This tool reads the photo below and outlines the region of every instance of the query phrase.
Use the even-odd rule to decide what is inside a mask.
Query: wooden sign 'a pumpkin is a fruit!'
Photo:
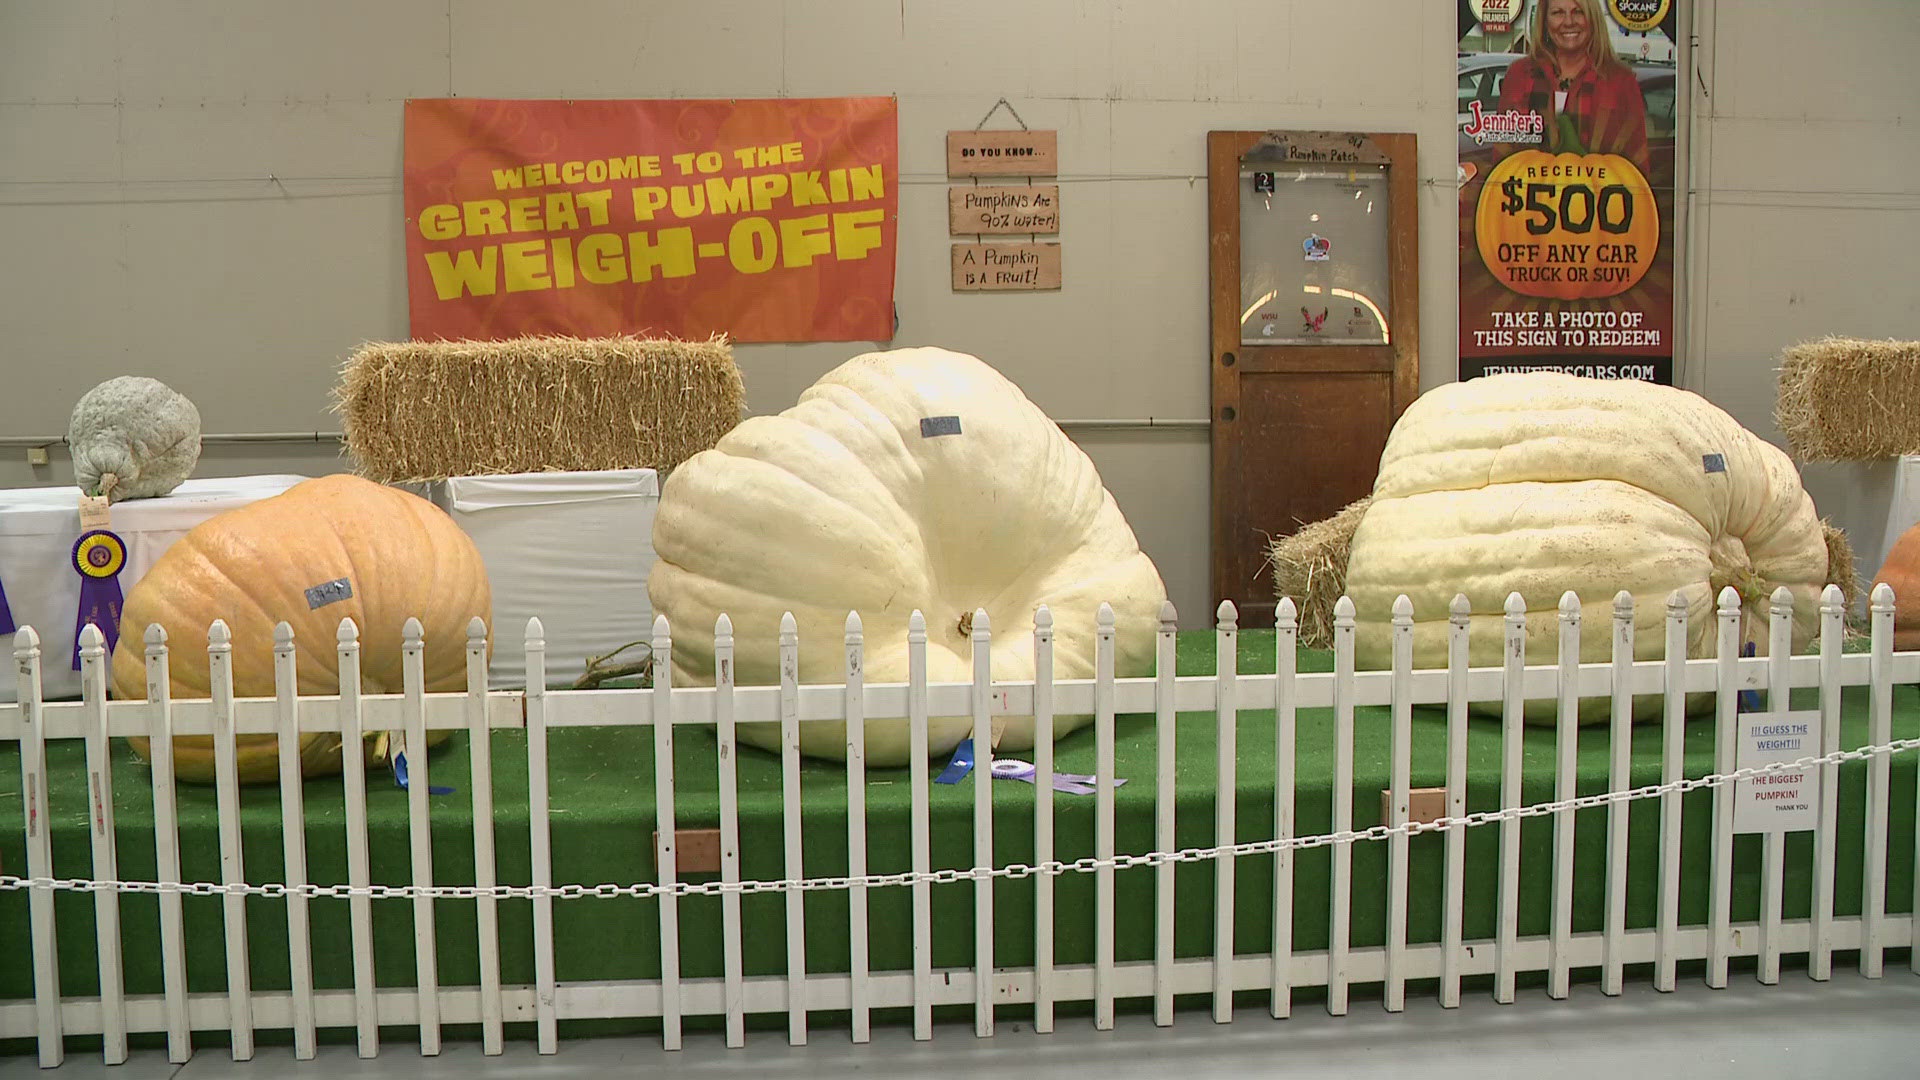
[[[1462,102],[1458,157],[1460,252],[1460,378],[1532,370],[1673,384],[1675,139],[1681,78],[1667,0],[1597,4],[1587,0],[1538,0],[1521,13],[1516,5],[1484,5],[1456,44],[1460,85],[1484,88]],[[1616,54],[1614,44],[1630,30],[1638,55]]]

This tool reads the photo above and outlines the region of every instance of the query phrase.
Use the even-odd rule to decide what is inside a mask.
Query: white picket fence
[[[1175,995],[1211,992],[1215,1022],[1231,1021],[1234,992],[1266,990],[1274,1018],[1288,1015],[1292,987],[1325,986],[1328,1010],[1344,1014],[1354,985],[1381,984],[1386,1009],[1403,1009],[1408,979],[1437,979],[1440,1003],[1458,1005],[1463,977],[1492,974],[1494,1000],[1512,1002],[1518,973],[1546,972],[1549,996],[1566,997],[1573,969],[1598,966],[1605,993],[1621,992],[1625,965],[1652,963],[1655,987],[1673,990],[1680,961],[1705,960],[1707,986],[1725,987],[1732,956],[1756,956],[1760,981],[1778,981],[1782,955],[1805,954],[1812,978],[1828,978],[1835,950],[1857,950],[1862,973],[1881,976],[1884,950],[1912,945],[1913,916],[1885,912],[1890,755],[1920,743],[1891,738],[1893,685],[1920,681],[1920,654],[1892,650],[1893,593],[1883,584],[1871,596],[1871,651],[1844,654],[1841,592],[1826,590],[1817,652],[1789,656],[1790,604],[1783,590],[1773,598],[1768,658],[1739,658],[1741,609],[1731,588],[1719,596],[1716,659],[1686,659],[1687,611],[1677,598],[1666,609],[1665,660],[1634,661],[1631,598],[1615,604],[1611,663],[1579,664],[1580,605],[1570,592],[1561,600],[1557,662],[1528,666],[1521,598],[1508,599],[1502,667],[1468,668],[1465,598],[1453,606],[1446,670],[1413,670],[1411,605],[1395,606],[1392,671],[1356,672],[1352,603],[1338,606],[1334,672],[1296,672],[1294,605],[1279,609],[1275,674],[1239,674],[1235,611],[1220,605],[1215,675],[1176,678],[1174,610],[1163,609],[1153,676],[1115,679],[1113,613],[1101,606],[1093,680],[1053,680],[1053,619],[1043,607],[1034,619],[1035,680],[994,682],[986,612],[974,614],[972,682],[928,685],[924,620],[912,621],[908,683],[865,684],[860,621],[848,618],[843,684],[798,685],[798,640],[790,615],[782,625],[780,686],[732,686],[732,628],[724,615],[716,627],[717,686],[672,687],[668,624],[655,622],[656,685],[640,690],[547,691],[541,624],[527,624],[528,690],[489,690],[484,626],[470,627],[465,692],[424,692],[420,623],[404,627],[405,693],[362,694],[358,628],[340,624],[338,695],[299,697],[292,631],[278,628],[275,698],[235,700],[226,624],[210,628],[211,701],[170,701],[166,634],[147,629],[148,701],[108,701],[104,641],[92,626],[82,636],[83,701],[43,703],[40,647],[31,627],[15,636],[21,702],[0,708],[0,741],[21,744],[27,874],[0,877],[0,889],[28,889],[31,927],[0,926],[0,957],[32,963],[34,998],[0,1003],[0,1038],[36,1038],[42,1065],[60,1065],[65,1035],[100,1035],[108,1064],[126,1060],[128,1033],[165,1032],[170,1061],[187,1060],[195,1031],[227,1031],[235,1060],[252,1058],[256,1030],[291,1030],[296,1058],[312,1057],[318,1029],[354,1029],[362,1056],[378,1052],[380,1024],[417,1027],[419,1053],[439,1052],[442,1024],[480,1024],[484,1053],[501,1053],[504,1022],[535,1021],[539,1052],[555,1053],[562,1018],[659,1018],[665,1048],[681,1046],[684,1017],[723,1016],[728,1046],[745,1043],[747,1015],[786,1013],[790,1043],[806,1041],[811,1010],[850,1011],[852,1039],[866,1041],[874,1008],[911,1007],[915,1038],[932,1038],[934,1006],[972,1004],[977,1035],[992,1035],[997,1007],[1031,1004],[1036,1029],[1052,1031],[1057,1003],[1091,1001],[1095,1026],[1112,1027],[1116,1000],[1151,998],[1157,1023],[1172,1024]],[[1730,922],[1733,781],[1765,771],[1733,767],[1738,692],[1763,691],[1781,709],[1785,687],[1818,687],[1823,725],[1811,919],[1782,922],[1783,835],[1767,834],[1759,923]],[[553,885],[546,750],[554,727],[650,726],[654,743],[658,882]],[[924,760],[927,716],[972,715],[974,739],[973,868],[930,870],[929,770],[911,768],[911,872],[867,874],[863,724],[905,718]],[[1058,859],[1052,797],[1035,798],[1033,865],[995,862],[989,727],[995,715],[1093,715],[1097,761],[1094,851]],[[433,886],[428,754],[410,760],[411,885],[371,885],[362,732],[400,730],[413,748],[442,728],[471,732],[474,886]],[[562,983],[555,969],[554,900],[612,896],[657,899],[661,979]],[[801,861],[799,725],[844,720],[848,728],[848,875],[809,878]],[[777,722],[783,734],[784,881],[741,881],[736,724]],[[718,882],[677,881],[673,733],[686,724],[714,727],[718,743],[722,872]],[[308,883],[297,732],[337,732],[344,738],[348,885]],[[242,863],[234,737],[278,733],[286,883],[247,885]],[[170,737],[214,736],[222,881],[181,883]],[[110,738],[152,737],[157,881],[117,881]],[[1174,717],[1179,711],[1214,711],[1219,745],[1214,848],[1174,849]],[[90,782],[92,878],[52,878],[45,748],[57,739],[83,739]],[[531,881],[497,884],[489,730],[524,729],[529,752]],[[1115,715],[1154,714],[1158,755],[1153,852],[1115,852]],[[1241,710],[1275,710],[1275,811],[1268,839],[1236,842],[1236,737]],[[1331,833],[1294,835],[1296,711],[1329,708],[1336,721]],[[1868,761],[1862,915],[1834,917],[1836,796],[1841,761]],[[1391,814],[1387,825],[1353,830],[1354,710],[1392,706]],[[100,997],[64,997],[59,983],[53,896],[62,889],[94,893]],[[1660,800],[1659,917],[1653,929],[1626,929],[1627,802]],[[1411,708],[1447,704],[1446,817],[1409,821]],[[1681,794],[1713,788],[1709,921],[1679,924]],[[1492,941],[1462,941],[1464,829],[1486,825],[1499,829],[1498,932]],[[164,993],[128,996],[121,971],[121,895],[158,893]],[[181,896],[223,896],[227,991],[187,992]],[[1519,936],[1519,821],[1541,814],[1553,821],[1551,932]],[[1503,703],[1500,811],[1465,812],[1468,702]],[[1329,949],[1293,950],[1293,853],[1324,845],[1332,848]],[[1388,843],[1387,940],[1380,949],[1350,946],[1353,843]],[[867,890],[905,886],[913,892],[913,970],[868,970]],[[1235,861],[1272,854],[1273,949],[1261,955],[1233,951]],[[255,991],[248,959],[247,896],[284,897],[292,987]],[[784,893],[788,965],[785,975],[743,976],[740,896]],[[1152,961],[1114,961],[1115,874],[1153,867],[1156,934]],[[1528,699],[1557,700],[1555,802],[1522,806],[1521,706]],[[931,886],[975,882],[974,966],[932,968]],[[376,986],[371,902],[412,898],[417,986]],[[994,879],[1034,878],[1035,952],[1028,966],[993,965]],[[683,980],[676,900],[722,896],[724,977]],[[803,891],[849,894],[849,971],[807,973]],[[314,989],[309,905],[344,898],[351,911],[352,989]],[[434,898],[475,903],[480,959],[473,985],[438,984]],[[1057,875],[1095,874],[1094,963],[1055,965],[1056,919],[1089,917],[1053,908]],[[1586,698],[1612,701],[1610,792],[1576,798],[1575,715]],[[1629,790],[1628,710],[1632,695],[1664,695],[1661,784]],[[1683,694],[1717,694],[1714,775],[1682,776]],[[500,901],[531,902],[535,983],[501,985]],[[1608,868],[1603,882],[1574,881],[1574,811],[1605,806]],[[1408,838],[1445,831],[1444,895],[1409,897]],[[1175,910],[1175,863],[1213,861],[1212,911]],[[1840,748],[1840,689],[1870,687],[1869,744]],[[1175,920],[1212,920],[1213,956],[1175,959]],[[1443,941],[1407,943],[1408,902],[1443,904]],[[1572,933],[1575,887],[1605,890],[1605,930]],[[1044,793],[1054,748],[1041,738],[1033,754]]]

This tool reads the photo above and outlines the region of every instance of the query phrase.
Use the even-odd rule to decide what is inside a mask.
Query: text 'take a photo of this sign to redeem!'
[[[1502,159],[1492,170],[1480,194],[1475,231],[1481,257],[1496,279],[1514,292],[1541,298],[1574,299],[1612,297],[1635,287],[1659,255],[1660,216],[1649,182],[1627,158],[1608,154],[1557,154],[1523,149]]]

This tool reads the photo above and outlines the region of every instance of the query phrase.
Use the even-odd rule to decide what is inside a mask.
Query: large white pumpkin
[[[1695,393],[1635,380],[1604,380],[1540,372],[1485,377],[1438,387],[1412,402],[1389,435],[1369,505],[1353,537],[1345,585],[1357,609],[1356,660],[1364,668],[1391,666],[1391,605],[1402,592],[1414,603],[1414,666],[1445,668],[1449,602],[1463,592],[1472,605],[1471,664],[1500,664],[1504,600],[1515,591],[1527,602],[1528,663],[1553,663],[1557,655],[1559,601],[1571,589],[1581,601],[1583,663],[1609,659],[1614,596],[1623,589],[1634,596],[1636,658],[1662,657],[1666,603],[1676,590],[1688,601],[1690,656],[1714,655],[1716,596],[1728,584],[1739,590],[1744,602],[1742,637],[1766,655],[1769,594],[1785,585],[1795,598],[1795,648],[1805,645],[1817,629],[1819,594],[1827,579],[1828,555],[1821,523],[1789,457]],[[1584,721],[1605,718],[1608,702],[1594,699],[1583,708]],[[1640,715],[1658,712],[1658,696],[1636,702]],[[1551,713],[1552,701],[1533,705],[1532,718]]]
[[[1032,679],[1034,611],[1046,604],[1055,620],[1055,678],[1091,678],[1098,606],[1109,602],[1117,616],[1116,671],[1122,676],[1150,672],[1165,586],[1085,454],[1014,384],[974,356],[933,348],[912,348],[860,355],[826,374],[782,414],[751,417],[673,471],[663,486],[652,539],[659,559],[648,575],[652,607],[672,624],[675,684],[712,685],[715,618],[726,612],[734,628],[738,685],[776,685],[780,620],[790,611],[798,624],[802,683],[838,684],[843,677],[845,621],[856,610],[863,622],[867,684],[908,680],[907,621],[917,608],[928,623],[928,678],[933,683],[971,680],[970,613],[984,608],[992,630],[991,663],[995,680]],[[906,721],[868,720],[864,754],[871,765],[904,765],[911,755]],[[846,734],[842,723],[803,723],[801,752],[844,759]],[[929,753],[948,753],[971,732],[969,716],[947,716],[930,720]],[[1033,719],[1013,716],[996,725],[996,749],[1006,754],[1033,747]],[[755,723],[739,728],[742,740],[777,750],[778,727]],[[1060,716],[1056,734],[1081,726],[1089,718]]]

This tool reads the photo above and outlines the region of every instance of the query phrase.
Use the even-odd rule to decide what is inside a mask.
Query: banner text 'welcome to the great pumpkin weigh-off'
[[[892,338],[897,206],[897,109],[892,98],[591,101],[418,100],[407,103],[406,213],[410,309],[413,337],[495,339],[529,334],[703,336],[721,332],[738,341],[885,340]]]

